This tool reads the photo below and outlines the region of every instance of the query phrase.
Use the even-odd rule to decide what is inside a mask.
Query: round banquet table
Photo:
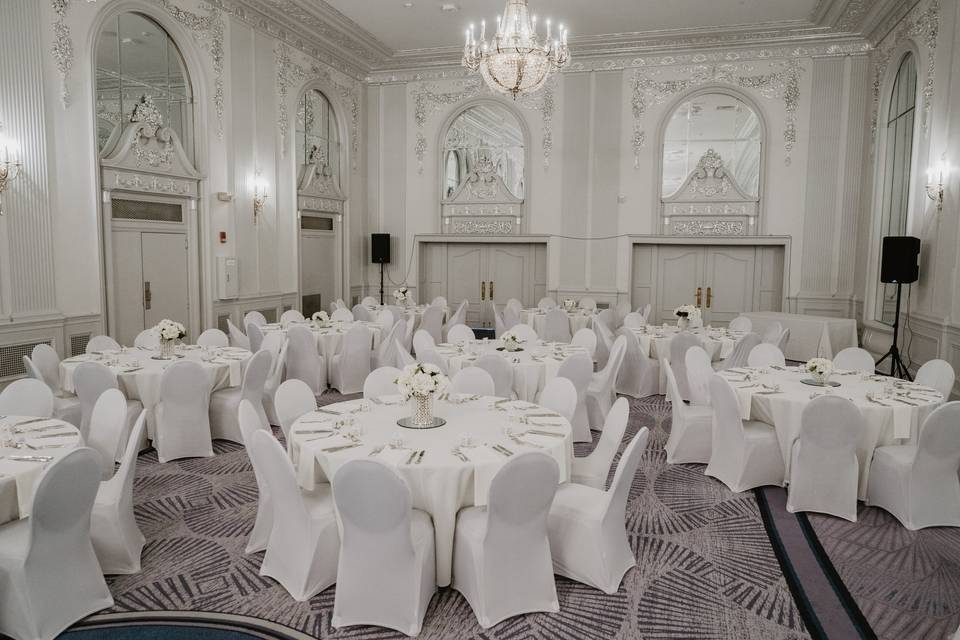
[[[126,348],[119,352],[109,351],[96,354],[85,354],[63,360],[60,365],[61,388],[70,393],[75,393],[73,374],[79,364],[86,361],[95,361],[104,364],[117,375],[119,386],[128,399],[140,399],[147,413],[148,436],[153,439],[154,410],[159,400],[161,377],[167,366],[181,359],[191,360],[200,364],[208,376],[211,392],[224,388],[241,385],[246,364],[252,356],[251,351],[236,347],[204,349],[195,345],[179,345],[176,352],[178,357],[173,360],[159,360],[157,351],[137,348]]]
[[[79,432],[77,428],[61,420],[23,416],[0,416],[0,525],[29,516],[36,484],[46,466],[81,445]]]
[[[518,399],[530,402],[535,402],[547,382],[556,376],[560,365],[567,356],[588,352],[582,347],[565,343],[547,343],[542,341],[532,344],[524,344],[522,351],[508,352],[501,349],[503,344],[499,341],[480,341],[474,340],[461,347],[444,343],[437,345],[437,352],[445,362],[450,378],[462,369],[473,365],[480,356],[492,354],[505,358],[514,368],[513,390]]]
[[[851,399],[864,416],[865,428],[858,439],[856,452],[859,466],[859,496],[862,500],[866,495],[869,469],[874,449],[878,447],[916,441],[920,425],[929,413],[945,400],[940,393],[928,387],[903,381],[896,381],[893,396],[881,397],[884,384],[891,384],[890,378],[853,372],[834,372],[831,380],[841,383],[839,387],[818,387],[805,384],[800,381],[811,377],[800,367],[775,368],[738,368],[721,372],[735,389],[743,418],[774,425],[784,461],[787,479],[790,472],[792,445],[799,436],[802,410],[816,396],[827,393]]]
[[[544,338],[546,312],[535,308],[521,310],[520,317],[521,322],[534,328],[538,336]],[[591,310],[582,310],[578,309],[571,312],[566,312],[569,321],[571,336],[581,329],[592,327],[595,311]]]
[[[344,335],[352,328],[357,325],[366,327],[371,335],[371,348],[375,350],[379,347],[381,340],[383,327],[378,322],[354,321],[349,322],[333,321],[327,326],[320,326],[311,321],[292,322],[283,327],[277,323],[266,324],[261,328],[265,335],[270,332],[281,331],[286,332],[291,326],[304,326],[310,329],[316,338],[319,352],[324,358],[327,366],[327,374],[330,375],[332,371],[333,356],[339,352]]]
[[[435,415],[446,418],[446,425],[433,429],[408,429],[397,426],[397,419],[411,415],[409,404],[398,395],[382,397],[375,401],[356,400],[329,405],[302,417],[293,424],[287,448],[296,468],[299,485],[308,490],[334,477],[340,466],[353,459],[376,459],[395,469],[407,483],[412,493],[414,507],[428,512],[433,518],[436,546],[436,573],[438,586],[450,585],[456,515],[461,508],[486,504],[490,481],[510,456],[493,448],[496,444],[512,453],[539,451],[550,455],[559,463],[561,483],[569,480],[573,453],[570,424],[559,415],[530,403],[489,397],[461,396],[433,403]],[[417,451],[424,451],[418,462],[410,459]],[[515,439],[506,434],[509,428],[516,434],[524,434]]]
[[[658,361],[670,357],[670,344],[675,336],[679,334],[680,330],[676,325],[654,326],[647,326],[631,329],[640,341],[641,350],[645,355]],[[733,350],[737,340],[744,334],[740,332],[731,332],[725,329],[700,328],[687,330],[698,337],[703,347],[713,361],[726,359]]]

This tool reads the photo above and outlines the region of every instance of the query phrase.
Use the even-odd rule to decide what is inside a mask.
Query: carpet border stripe
[[[227,630],[233,629],[256,635],[271,640],[315,640],[314,637],[276,622],[255,617],[229,613],[198,611],[136,611],[96,614],[72,625],[67,631],[102,627],[123,626],[135,626],[141,624],[159,624],[214,627]]]

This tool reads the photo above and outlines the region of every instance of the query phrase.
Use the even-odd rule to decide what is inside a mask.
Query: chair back
[[[227,320],[229,335],[229,340],[230,346],[247,349],[250,350],[250,342],[246,335],[228,318]]]
[[[413,336],[413,344],[414,352],[417,358],[421,357],[420,354],[429,350],[434,350],[436,347],[436,342],[432,335],[427,331],[423,329],[418,329]]]
[[[168,366],[161,376],[160,387],[160,397],[158,406],[165,429],[172,438],[176,438],[175,433],[181,431],[192,431],[198,428],[198,421],[209,431],[209,407],[210,383],[206,373],[199,363],[188,360],[180,360]]]
[[[781,352],[786,352],[786,347],[789,342],[791,332],[789,328],[785,328],[781,333],[778,339],[775,344]]]
[[[750,352],[747,360],[748,366],[754,367],[785,366],[785,358],[783,353],[776,345],[768,343],[761,343],[754,347]]]
[[[469,304],[469,300],[463,300],[460,304],[452,317],[448,320],[447,326],[450,327],[461,325],[465,322],[467,311]]]
[[[875,370],[875,365],[872,355],[864,349],[857,347],[847,347],[836,354],[833,360],[833,365],[835,369],[842,370],[850,370],[873,374]]]
[[[626,354],[627,345],[625,336],[618,336],[614,342],[610,351],[610,355],[604,368],[595,375],[594,379],[602,389],[612,388],[618,376]]]
[[[617,392],[635,397],[645,397],[648,393],[655,394],[659,392],[658,379],[653,381],[652,376],[658,375],[656,361],[650,358],[642,351],[639,339],[632,329],[624,326],[617,331],[616,336],[624,338],[626,350],[624,359],[617,378],[616,385]]]
[[[443,296],[437,296],[431,301],[430,306],[435,306],[443,308],[448,306],[448,300]]]
[[[711,403],[714,415],[713,421],[712,444],[713,455],[724,455],[725,451],[734,450],[738,451],[742,449],[741,444],[745,438],[739,404],[734,390],[727,380],[718,374],[714,374],[710,386]]]
[[[244,372],[241,390],[241,396],[252,404],[260,416],[264,424],[268,424],[263,405],[263,396],[266,383],[273,366],[273,356],[269,351],[261,350],[254,354],[248,362]]]
[[[361,300],[361,304],[369,307],[373,307],[379,304],[377,298],[370,296],[366,296]]]
[[[320,382],[323,378],[321,368],[322,364],[317,349],[316,337],[308,327],[296,325],[287,330],[286,379],[297,379],[306,383],[315,395],[325,390],[320,388]]]
[[[290,430],[294,422],[304,415],[317,410],[317,402],[313,391],[307,383],[297,379],[288,379],[281,384],[276,392],[274,401],[281,428],[285,438],[289,439]]]
[[[502,315],[503,330],[508,331],[520,324],[520,312],[513,307],[505,306]]]
[[[616,315],[615,310],[607,308],[597,313],[594,319],[595,323],[600,322],[612,333],[617,328]]]
[[[766,343],[775,344],[779,338],[783,330],[781,323],[777,321],[773,321],[764,330],[762,334],[762,342]]]
[[[312,548],[310,521],[291,461],[277,439],[265,430],[259,430],[252,435],[252,443],[246,448],[255,468],[259,468],[272,502],[272,527],[269,538],[271,547],[291,549],[307,549]]]
[[[118,351],[122,348],[117,341],[108,336],[101,335],[91,337],[86,346],[86,353],[97,353],[107,351]]]
[[[411,364],[415,364],[416,361],[406,348],[397,340],[395,343],[396,366],[401,369]]]
[[[674,336],[670,343],[669,349],[670,357],[670,362],[677,380],[679,390],[682,398],[686,400],[690,398],[690,392],[687,377],[685,360],[686,354],[688,349],[694,346],[702,346],[699,338],[692,333],[684,331]]]
[[[50,418],[53,414],[53,394],[49,387],[42,381],[30,378],[13,381],[0,392],[0,415],[11,415]]]
[[[285,326],[292,322],[302,322],[306,320],[304,315],[298,309],[288,309],[281,314],[280,321],[281,325]]]
[[[353,319],[359,321],[370,322],[374,320],[373,316],[367,307],[361,304],[356,304],[352,309]]]
[[[631,313],[631,306],[629,302],[625,301],[617,304],[615,309],[616,319],[616,329],[623,325],[625,317]]]
[[[551,297],[543,297],[538,302],[538,308],[542,311],[548,311],[558,307],[558,303]]]
[[[945,360],[937,359],[933,359],[928,361],[921,366],[916,375],[915,382],[935,389],[941,393],[945,399],[949,399],[956,380],[955,372],[951,364]]]
[[[120,389],[108,389],[102,393],[96,402],[91,415],[88,435],[85,444],[100,453],[100,465],[103,480],[113,476],[115,459],[120,449],[127,423],[127,401]]]
[[[482,396],[494,396],[496,392],[495,383],[491,375],[483,369],[473,366],[460,370],[453,378],[449,390],[450,394],[474,394]]]
[[[255,352],[260,350],[264,336],[260,325],[251,322],[246,324],[247,337],[249,342],[249,347],[251,351]]]
[[[757,333],[747,333],[736,342],[732,351],[728,357],[722,363],[722,369],[740,368],[748,365],[749,355],[753,348],[762,343],[761,338]]]
[[[612,481],[606,493],[609,501],[603,518],[605,522],[622,523],[626,522],[626,508],[634,478],[642,457],[646,449],[649,436],[649,429],[644,427],[633,437],[620,458]]]
[[[478,358],[474,364],[474,367],[484,370],[490,375],[494,382],[495,391],[493,395],[503,398],[512,398],[514,378],[514,371],[512,365],[504,358],[499,355],[493,354],[486,354]]]
[[[447,338],[448,342],[453,343],[469,342],[475,340],[475,335],[472,329],[464,324],[457,324],[450,327]]]
[[[49,387],[43,375],[31,359],[30,356],[24,355],[23,354],[22,359],[25,371],[29,378],[41,382]],[[51,389],[51,393],[55,393],[56,389]]]
[[[587,351],[592,361],[596,352],[597,344],[597,337],[594,331],[588,328],[584,328],[575,332],[571,340],[571,344],[584,347]]]
[[[960,465],[960,407],[960,401],[945,403],[931,412],[923,422],[919,432],[916,457],[913,462],[913,472],[942,476],[943,472],[951,470],[955,475]]]
[[[621,397],[616,400],[605,419],[600,438],[596,446],[589,456],[590,460],[596,464],[598,469],[602,468],[608,472],[615,456],[623,440],[629,417],[629,403],[627,399]]]
[[[241,435],[245,446],[252,442],[253,434],[261,430],[269,432],[269,426],[262,423],[253,404],[244,399],[240,403],[238,409],[238,423],[240,427]],[[256,475],[258,469],[254,468]]]
[[[606,365],[614,339],[613,332],[604,322],[597,319],[593,324],[593,328],[596,338],[595,360],[601,368]]]
[[[385,308],[391,313],[393,319],[393,323],[406,320],[406,312],[404,308],[398,305],[390,305]]]
[[[154,350],[159,347],[160,339],[156,332],[152,329],[147,329],[140,332],[136,337],[134,341],[134,347],[147,350]]]
[[[399,393],[396,382],[401,373],[400,369],[390,366],[384,366],[373,371],[369,374],[364,382],[363,389],[363,397],[368,400],[375,399],[388,395],[395,395]]]
[[[350,322],[354,321],[354,314],[350,310],[345,307],[339,307],[331,313],[330,319],[333,321],[346,322]]]
[[[41,376],[43,380],[55,394],[61,389],[59,367],[61,360],[58,354],[51,345],[44,343],[39,343],[34,348],[30,356],[33,364]]]
[[[528,452],[512,456],[495,475],[490,484],[487,511],[487,525],[483,542],[485,549],[497,550],[502,553],[506,548],[529,548],[547,535],[547,517],[559,480],[559,469],[555,460],[546,454],[534,452]]]
[[[243,321],[244,327],[252,323],[253,323],[261,327],[267,324],[267,320],[263,313],[256,311],[251,311],[244,315]]]
[[[116,376],[109,368],[98,362],[83,362],[75,368],[73,375],[74,386],[78,397],[81,409],[81,423],[80,427],[81,433],[85,440],[89,427],[90,419],[94,406],[101,394],[109,389],[119,389]]]
[[[802,454],[822,461],[832,459],[848,464],[855,464],[849,459],[855,455],[858,438],[867,428],[860,411],[853,402],[840,396],[822,395],[806,404],[801,414],[801,427],[799,436]]]
[[[514,334],[517,338],[530,344],[536,343],[539,339],[539,338],[534,328],[527,324],[522,323],[518,323],[509,330],[509,332]]]
[[[418,360],[422,363],[432,364],[438,367],[444,375],[448,375],[448,369],[446,361],[443,359],[435,349],[425,349],[422,354],[418,354],[417,360]]]
[[[701,346],[697,345],[688,349],[684,359],[690,393],[691,405],[710,406],[710,382],[715,372],[712,367],[710,357]]]
[[[649,302],[642,307],[638,308],[638,312],[642,314],[646,322],[649,323],[652,306]]]
[[[640,328],[646,326],[646,321],[642,314],[636,312],[626,314],[623,321],[623,326],[629,328]]]
[[[426,308],[422,314],[420,326],[417,332],[424,331],[430,335],[435,343],[442,342],[442,320],[444,312],[444,306],[431,305]]]
[[[562,377],[566,378],[572,382],[577,390],[579,397],[583,397],[589,387],[593,374],[593,364],[591,359],[585,354],[576,354],[566,358],[561,364],[557,372],[557,377]]]
[[[538,400],[538,404],[559,414],[567,420],[572,421],[576,411],[578,394],[573,382],[566,378],[557,376],[548,381],[542,391]]]
[[[506,329],[503,316],[497,309],[496,304],[491,300],[487,302],[487,303],[491,310],[491,314],[494,319],[495,337],[499,339],[500,337]]]
[[[584,297],[580,299],[578,304],[579,308],[583,309],[587,309],[594,310],[598,307],[595,299],[591,297]]]
[[[547,341],[556,342],[569,343],[572,339],[570,327],[570,322],[567,312],[555,306],[547,311],[544,321],[544,332],[543,339]]]
[[[197,339],[197,345],[210,348],[221,348],[229,346],[230,342],[228,337],[222,330],[215,328],[204,330]]]
[[[742,316],[738,316],[729,322],[728,327],[729,331],[746,332],[752,332],[752,322],[749,317]]]
[[[403,320],[402,316],[398,319],[390,309],[384,308],[373,315],[373,321],[381,326],[381,334],[385,337],[387,333],[391,330],[398,320]]]
[[[381,336],[380,344],[377,348],[375,361],[378,366],[388,366],[393,364],[396,360],[395,350],[397,344],[406,328],[406,324],[402,319],[392,324],[387,331],[386,334]],[[389,312],[387,314],[392,322],[393,316]]]
[[[133,510],[133,486],[140,445],[145,436],[146,424],[146,412],[144,409],[138,416],[124,447],[119,466],[113,474],[113,458],[110,462],[112,477],[102,482],[99,495],[116,503],[122,503],[124,507]]]
[[[667,359],[663,358],[661,361],[661,367],[664,372],[667,386],[666,394],[666,398],[671,405],[672,424],[679,424],[682,422],[686,407],[680,395],[679,389],[676,378],[671,365]],[[711,378],[711,385],[713,383]]]
[[[285,337],[281,331],[274,331],[269,333],[265,336],[260,350],[271,354],[271,367],[265,385],[265,392],[271,396],[282,382],[286,357],[287,343]]]
[[[523,309],[523,303],[519,300],[515,298],[510,298],[506,303],[505,308],[510,308],[517,314],[518,318],[520,313]]]

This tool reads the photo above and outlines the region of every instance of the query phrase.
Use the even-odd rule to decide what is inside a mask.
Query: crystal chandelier
[[[495,37],[488,43],[485,37],[485,21],[481,22],[479,41],[475,39],[474,24],[467,29],[462,65],[472,71],[479,71],[489,87],[497,92],[509,95],[516,99],[518,95],[531,93],[542,87],[551,73],[559,70],[568,64],[570,58],[567,43],[568,32],[561,24],[554,36],[550,20],[546,20],[546,35],[541,42],[536,32],[537,18],[529,13],[527,0],[507,0],[503,15],[497,17],[497,28]]]

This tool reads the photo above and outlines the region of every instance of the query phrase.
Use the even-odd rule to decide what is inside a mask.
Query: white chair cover
[[[261,325],[251,322],[246,323],[246,331],[249,344],[249,349],[254,352],[259,351],[262,345],[264,335],[261,329]]]
[[[494,382],[495,390],[494,394],[498,397],[510,399],[514,397],[513,387],[514,379],[514,371],[513,367],[507,360],[500,356],[495,354],[486,354],[478,358],[474,364],[474,366],[485,371],[490,375]]]
[[[396,340],[395,351],[396,361],[395,363],[398,368],[402,369],[411,364],[415,364],[416,360],[411,355],[407,349]]]
[[[782,334],[783,328],[780,322],[774,321],[769,324],[765,329],[762,335],[762,342],[767,343],[774,344],[778,341],[781,334]]]
[[[197,345],[210,348],[221,348],[230,346],[230,342],[228,336],[219,329],[215,328],[208,329],[201,333],[197,340]]]
[[[81,423],[81,410],[79,400],[76,396],[68,395],[62,392],[55,386],[51,386],[44,374],[32,359],[27,355],[22,356],[25,369],[29,377],[47,386],[51,390],[52,416],[79,427]],[[51,348],[45,344],[41,344],[36,346]],[[54,357],[59,360],[54,351]]]
[[[330,317],[332,321],[347,322],[351,322],[355,320],[354,314],[348,309],[344,307],[339,307],[332,313]]]
[[[142,410],[136,421],[123,453],[120,465],[113,477],[101,482],[92,511],[90,537],[103,574],[132,574],[141,571],[141,553],[146,540],[135,521],[133,501],[133,484],[140,441],[145,437],[146,423],[146,412]]]
[[[557,377],[565,377],[573,383],[577,391],[577,404],[573,419],[571,423],[573,442],[592,442],[586,400],[588,391],[593,375],[593,363],[591,358],[585,354],[576,354],[565,359],[558,368]]]
[[[475,335],[472,329],[464,324],[456,324],[449,328],[447,336],[447,341],[454,344],[464,342],[469,342],[475,340]]]
[[[275,395],[275,402],[282,432],[285,438],[289,440],[290,430],[295,421],[304,415],[317,409],[316,398],[312,389],[303,380],[293,379],[288,379],[281,384]]]
[[[595,299],[591,297],[584,297],[580,299],[578,306],[582,309],[589,309],[593,310],[597,308],[597,304]]]
[[[437,296],[431,301],[430,306],[436,306],[442,308],[448,306],[447,299],[443,296]]]
[[[782,351],[776,345],[767,343],[761,343],[753,348],[749,353],[747,361],[748,366],[760,368],[774,366],[785,366],[785,357]]]
[[[378,462],[367,460],[354,460],[343,465],[334,476],[333,493],[342,526],[342,532],[332,624],[336,628],[355,625],[372,625],[390,628],[412,636],[420,632],[427,608],[436,589],[434,529],[430,517],[426,512],[413,509],[411,491],[394,470]]]
[[[410,310],[406,319],[406,328],[403,333],[403,338],[401,343],[404,349],[408,354],[412,352],[413,348],[413,337],[417,322],[416,314]]]
[[[332,303],[332,311],[335,311],[337,309],[346,309],[347,305],[342,298],[339,298]]]
[[[492,311],[492,315],[494,319],[495,333],[495,338],[499,339],[506,329],[505,321],[503,315],[497,309],[495,304],[492,300],[488,302],[488,304]]]
[[[642,314],[646,322],[649,323],[652,306],[649,302],[642,307],[638,308],[638,312]]]
[[[610,328],[602,321],[596,320],[593,324],[593,330],[596,335],[596,345],[594,359],[600,369],[606,366],[614,340],[614,336]]]
[[[698,345],[688,349],[684,359],[686,367],[691,405],[710,406],[710,382],[714,374],[710,357],[702,347]]]
[[[721,480],[731,491],[740,492],[764,485],[783,486],[785,468],[775,430],[769,424],[741,419],[738,401],[733,388],[721,375],[715,373],[710,389],[714,418],[711,457],[704,474]]]
[[[42,379],[50,388],[53,393],[57,395],[62,393],[60,378],[59,367],[61,360],[56,351],[49,344],[43,343],[39,343],[33,349],[30,358],[37,369]]]
[[[370,373],[372,354],[370,333],[368,328],[361,325],[355,325],[344,335],[341,345],[340,352],[333,356],[331,371],[331,386],[335,388],[342,394],[349,394],[362,392],[363,382]]]
[[[643,353],[637,335],[625,326],[618,329],[617,336],[624,337],[626,345],[626,353],[616,383],[616,393],[638,398],[647,397],[659,394],[659,363]]]
[[[400,369],[390,366],[384,366],[373,371],[369,374],[364,382],[363,389],[363,395],[364,399],[369,400],[377,399],[382,396],[391,395],[396,395],[398,391],[396,382],[401,373]]]
[[[399,321],[405,321],[407,317],[406,310],[402,307],[398,305],[390,305],[385,308],[391,313],[393,319],[392,323],[395,323]]]
[[[0,633],[18,639],[51,640],[75,622],[114,604],[91,544],[90,533],[91,512],[97,492],[100,474],[95,451],[80,447],[53,463],[40,478],[35,491],[30,517],[0,527],[0,616]]]
[[[283,380],[288,344],[283,333],[274,331],[266,335],[260,349],[271,354],[272,364],[264,386],[264,391],[262,401],[267,423],[271,425],[279,425],[279,419],[277,415],[274,400],[275,393]]]
[[[857,504],[859,469],[856,449],[859,436],[867,430],[861,411],[849,399],[823,395],[814,399],[804,407],[801,416],[801,427],[798,439],[793,443],[787,507],[788,512],[811,511],[829,514],[855,522],[857,518]]]
[[[265,384],[273,366],[273,359],[269,351],[262,350],[255,353],[247,363],[241,386],[222,389],[212,393],[209,402],[210,426],[212,438],[240,443],[244,442],[240,429],[238,413],[241,400],[248,400],[257,412],[262,425],[269,425],[263,404]]]
[[[867,490],[867,504],[883,508],[899,520],[904,527],[910,530],[939,526],[960,527],[960,483],[958,476],[960,461],[960,402],[949,402],[937,408],[927,416],[920,430],[916,446],[905,445],[880,447],[875,450],[870,470],[870,480]]]
[[[280,321],[281,325],[285,327],[292,322],[301,322],[306,320],[304,316],[298,309],[288,309],[281,314]]]
[[[152,329],[147,329],[140,332],[136,337],[134,341],[134,347],[141,349],[153,350],[158,348],[160,342],[158,334]]]
[[[251,311],[246,313],[243,319],[243,325],[246,326],[253,323],[261,327],[267,324],[267,320],[263,313],[256,311]]]
[[[420,328],[413,336],[413,345],[414,353],[417,358],[421,357],[421,353],[428,351],[436,350],[436,342],[429,332]]]
[[[606,491],[572,483],[561,485],[558,489],[549,513],[548,529],[554,572],[578,582],[592,586],[608,594],[613,594],[618,591],[623,577],[636,563],[625,527],[627,503],[634,478],[649,437],[648,428],[642,428],[629,443],[620,459],[610,488]]]
[[[523,303],[519,300],[515,298],[510,298],[506,303],[505,307],[510,309],[516,313],[518,317],[523,309]]]
[[[435,349],[428,349],[423,352],[422,357],[418,357],[418,360],[422,363],[427,363],[432,364],[438,367],[445,376],[449,373],[446,362],[438,353]]]
[[[365,306],[361,304],[356,304],[352,309],[353,319],[357,321],[372,322],[374,318],[370,311]]]
[[[512,456],[491,480],[487,507],[469,507],[460,511],[457,518],[454,547],[453,588],[461,592],[472,608],[481,627],[488,628],[509,617],[538,611],[559,612],[547,532],[547,518],[559,479],[558,465],[553,458],[541,453],[530,452]]]
[[[512,333],[520,339],[531,345],[539,341],[539,337],[533,327],[529,325],[521,323],[518,323],[508,331]]]
[[[597,346],[597,337],[594,331],[589,328],[583,328],[575,332],[571,340],[571,344],[586,348],[592,362],[596,354]]]
[[[250,342],[246,335],[228,318],[227,322],[229,334],[229,338],[230,346],[241,348],[249,350],[250,348]]]
[[[615,387],[626,352],[626,337],[620,336],[615,340],[605,367],[593,375],[592,380],[588,388],[586,403],[588,414],[588,419],[591,429],[603,424],[616,398],[616,392]]]
[[[508,306],[504,308],[502,315],[502,328],[501,335],[503,331],[508,331],[521,324],[520,319],[520,312],[514,308]]]
[[[704,464],[709,463],[712,447],[713,409],[708,406],[686,405],[680,397],[677,382],[670,363],[665,358],[661,362],[667,384],[667,399],[671,404],[672,409],[670,433],[664,448],[667,454],[667,462],[671,464],[692,463]]]
[[[611,333],[617,328],[617,319],[615,311],[613,309],[607,308],[598,313],[595,318],[595,322],[601,322]]]
[[[273,509],[273,524],[259,575],[275,578],[298,603],[305,601],[335,583],[340,542],[329,486],[323,485],[312,492],[306,501],[297,483],[292,463],[277,440],[270,434],[262,430],[254,433],[248,452],[262,471],[271,498]]]
[[[956,379],[954,370],[950,363],[944,360],[934,359],[923,364],[917,372],[915,380],[918,384],[924,385],[938,390],[943,395],[945,399],[949,398],[954,386]]]
[[[444,311],[444,307],[431,305],[425,309],[422,315],[418,331],[426,331],[433,339],[434,343],[438,343],[442,341],[442,322]]]
[[[624,325],[624,320],[631,312],[631,306],[628,300],[617,304],[615,308],[615,313],[616,319],[614,328],[619,328]]]
[[[556,412],[572,423],[577,407],[577,389],[569,379],[557,376],[548,381],[541,392],[537,403],[545,408]]]
[[[548,311],[558,307],[558,303],[551,297],[544,297],[539,300],[538,305],[538,310],[544,311]]]
[[[53,394],[45,383],[39,380],[28,378],[14,381],[5,387],[0,393],[0,415],[10,415],[40,417],[50,418],[53,413]]]
[[[547,341],[569,343],[572,338],[569,318],[565,311],[554,306],[546,314],[544,321],[543,339]]]
[[[624,317],[623,324],[624,327],[633,328],[638,328],[646,326],[646,321],[642,314],[636,312],[629,313]]]
[[[614,404],[607,416],[603,426],[599,441],[593,451],[585,457],[574,457],[571,474],[571,482],[585,485],[604,491],[613,460],[623,439],[629,416],[629,402],[624,398],[619,398]]]
[[[847,347],[836,354],[833,360],[834,368],[840,370],[852,370],[872,374],[875,370],[875,365],[872,355],[864,349],[857,347]]]
[[[119,388],[116,375],[100,362],[84,362],[76,367],[73,378],[81,410],[81,421],[80,430],[82,438],[86,441],[90,420],[94,405],[104,391]],[[142,403],[136,400],[127,400],[127,424],[129,429],[143,408]]]
[[[106,351],[118,351],[122,348],[117,341],[108,336],[101,335],[91,337],[86,346],[86,353],[94,353]]]
[[[729,322],[728,328],[730,331],[747,332],[752,332],[753,327],[750,318],[743,316],[738,316]]]
[[[249,453],[249,448],[248,453],[254,473],[258,491],[258,506],[254,526],[250,534],[244,553],[248,554],[263,551],[267,548],[269,537],[273,524],[273,509],[271,496],[264,480],[262,471],[258,466],[257,461]],[[262,424],[252,404],[248,401],[242,399],[238,412],[239,423],[245,447],[249,447],[256,432],[263,431],[271,435],[269,428]],[[291,381],[297,384],[304,384],[299,381]]]
[[[443,327],[443,334],[446,341],[453,342],[453,340],[448,335],[451,328],[464,325],[469,304],[468,300],[463,300],[452,317],[448,320],[447,324]]]
[[[379,303],[378,299],[372,296],[366,296],[361,300],[361,304],[368,306],[377,306]]]
[[[482,396],[494,396],[496,392],[495,383],[491,375],[479,367],[472,366],[463,369],[455,374],[451,382],[449,389],[449,393],[454,394],[474,394]]]
[[[406,328],[406,323],[402,320],[395,323],[381,339],[380,345],[373,353],[371,366],[377,368],[387,366],[392,366],[396,363],[397,356],[395,352],[398,342]],[[392,320],[392,314],[387,313],[390,317]]]
[[[790,335],[790,328],[785,328],[775,343],[778,349],[782,352],[786,352],[787,344],[789,343]]]
[[[120,389],[108,389],[102,393],[96,402],[91,415],[89,431],[86,441],[86,445],[100,453],[101,480],[106,480],[114,475],[115,463],[121,448],[126,446],[127,407],[127,401]]]
[[[287,332],[286,378],[300,380],[307,384],[314,395],[321,395],[327,387],[326,365],[325,360],[318,352],[316,339],[310,329],[304,326],[293,326]]]
[[[747,366],[749,355],[753,348],[762,343],[759,335],[755,333],[747,333],[735,343],[733,350],[727,358],[716,365],[716,370],[725,370],[733,368],[739,368]]]
[[[155,410],[154,445],[161,463],[181,458],[213,456],[209,418],[210,384],[207,375],[200,364],[186,359],[170,364],[161,376],[159,400]]]
[[[385,338],[393,328],[397,321],[392,311],[388,309],[383,309],[373,315],[374,321],[381,326],[381,339]],[[403,320],[402,316],[399,320]]]
[[[669,360],[677,381],[679,391],[683,400],[690,400],[690,393],[686,370],[685,357],[688,349],[694,346],[702,346],[698,337],[691,333],[684,331],[677,334],[670,342],[669,350],[670,356]]]

